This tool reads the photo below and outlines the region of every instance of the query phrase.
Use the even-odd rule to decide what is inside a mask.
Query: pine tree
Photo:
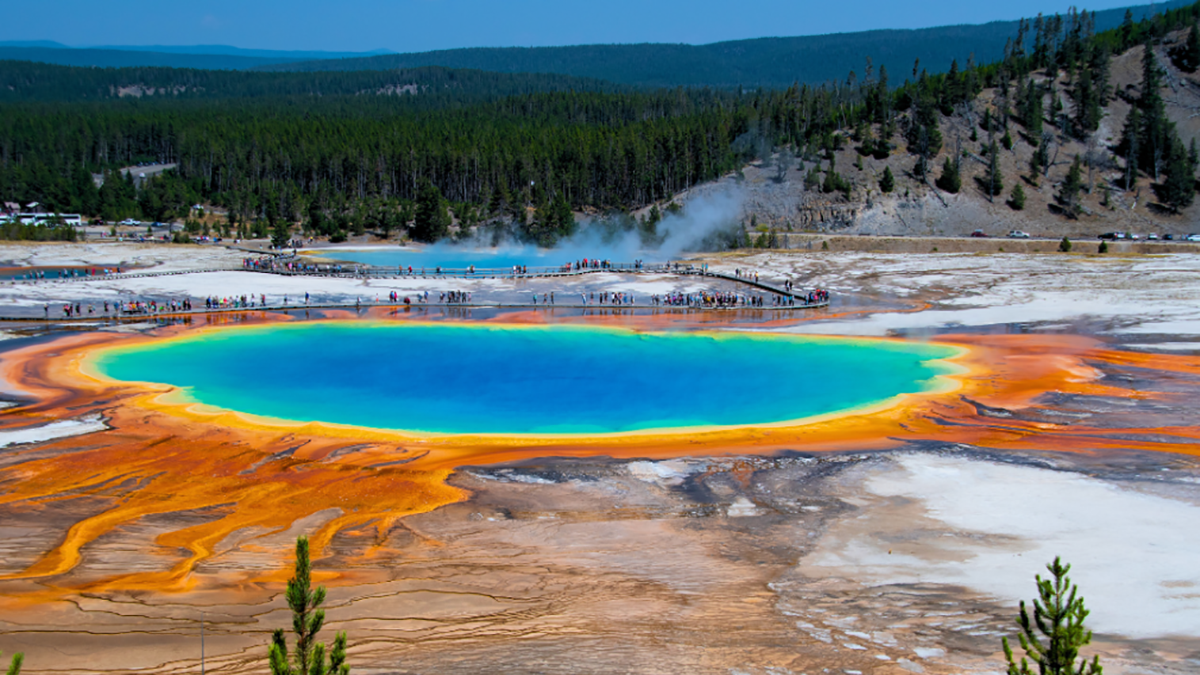
[[[1014,187],[1011,193],[1009,204],[1012,209],[1019,211],[1024,209],[1026,201],[1026,196],[1022,185],[1018,182]]]
[[[533,218],[527,222],[522,232],[522,236],[526,241],[542,247],[552,247],[556,239],[554,233],[555,225],[550,203],[542,199],[537,204],[534,210]]]
[[[1068,237],[1064,236],[1062,240],[1060,241],[1058,249],[1059,252],[1070,253],[1072,246],[1072,244]]]
[[[886,167],[879,183],[880,190],[884,193],[891,193],[895,187],[895,178],[889,167]]]
[[[941,175],[936,182],[937,186],[948,193],[957,194],[961,189],[961,179],[958,162],[947,157],[944,162]]]
[[[1080,157],[1076,155],[1069,171],[1060,188],[1057,199],[1064,210],[1065,215],[1071,218],[1076,218],[1080,210],[1079,194],[1082,187],[1082,171]]]
[[[1163,167],[1162,163],[1170,149],[1170,142],[1174,131],[1166,115],[1165,104],[1160,91],[1163,73],[1156,60],[1149,35],[1144,45],[1143,66],[1143,76],[1140,95],[1136,103],[1141,113],[1141,126],[1138,130],[1139,167],[1153,178],[1157,179]]]
[[[824,180],[822,184],[822,192],[827,193],[838,191],[842,192],[845,197],[849,200],[850,182],[836,172],[835,165],[835,160],[831,158],[829,167],[825,174]]]
[[[1073,95],[1075,102],[1075,114],[1074,125],[1077,138],[1084,138],[1089,133],[1097,130],[1103,113],[1098,93],[1095,89],[1091,70],[1085,68],[1082,73],[1074,90]]]
[[[424,181],[418,194],[415,213],[414,224],[411,235],[414,240],[427,243],[433,243],[445,237],[449,231],[450,217],[440,191],[431,181]]]
[[[1039,597],[1033,601],[1034,612],[1031,620],[1024,601],[1020,601],[1020,612],[1017,622],[1021,629],[1018,639],[1025,654],[1018,664],[1006,637],[1001,640],[1008,666],[1006,675],[1102,675],[1098,655],[1090,663],[1083,657],[1076,663],[1080,648],[1090,643],[1093,634],[1083,626],[1089,613],[1075,586],[1067,575],[1071,566],[1062,564],[1059,557],[1046,566],[1054,580],[1036,576]],[[1029,659],[1033,659],[1036,669],[1030,666]]]
[[[9,667],[7,671],[7,675],[19,675],[23,662],[23,653],[15,653],[12,658]]]
[[[287,245],[291,237],[289,224],[286,220],[277,220],[271,230],[271,243],[274,248],[281,249]]]
[[[1172,51],[1172,58],[1178,67],[1188,73],[1194,73],[1200,66],[1200,37],[1197,25],[1193,24],[1188,33],[1183,45]]]
[[[576,224],[572,210],[564,192],[559,191],[553,204],[553,218],[555,226],[555,231],[558,238],[562,238],[569,237],[575,233],[576,228]]]
[[[943,90],[949,104],[952,105],[960,100],[962,95],[962,86],[957,59],[953,59],[949,70],[944,80]]]
[[[1121,44],[1122,50],[1132,45],[1136,39],[1136,27],[1133,21],[1133,15],[1131,9],[1126,10],[1122,23],[1118,30],[1118,35]]]
[[[390,238],[392,233],[399,227],[399,213],[393,204],[387,204],[381,210],[379,216],[379,227],[381,235],[385,240]]]
[[[1031,81],[1026,88],[1026,97],[1022,106],[1021,114],[1028,136],[1036,142],[1041,137],[1043,126],[1043,92],[1040,85]]]
[[[916,103],[915,109],[906,134],[906,138],[910,151],[918,155],[920,159],[926,160],[921,166],[920,176],[923,180],[925,168],[929,160],[938,154],[942,145],[942,137],[939,127],[939,109],[932,96],[922,96]],[[922,75],[923,81],[926,76]]]
[[[929,171],[928,161],[924,155],[918,155],[917,159],[912,170],[912,174],[915,179],[919,181],[925,181]]]
[[[1163,201],[1175,214],[1193,203],[1195,195],[1195,177],[1190,159],[1179,140],[1175,138],[1169,154],[1165,175],[1160,192]]]
[[[1092,48],[1091,60],[1088,66],[1091,70],[1097,102],[1100,107],[1108,105],[1110,98],[1110,82],[1111,78],[1110,65],[1111,54],[1107,42],[1101,42]]]
[[[1118,148],[1122,153],[1125,159],[1124,190],[1131,190],[1137,179],[1139,155],[1140,155],[1139,140],[1142,124],[1140,111],[1136,106],[1131,108],[1122,131],[1122,136]]]
[[[995,196],[1002,194],[1003,190],[1003,181],[999,165],[999,153],[997,145],[993,140],[988,149],[988,157],[989,163],[986,175],[981,186],[988,195],[990,201],[994,201]]]
[[[407,228],[409,223],[414,220],[415,214],[414,204],[408,200],[402,200],[398,214],[398,226],[401,228]]]
[[[286,598],[293,615],[293,629],[297,637],[296,647],[290,660],[283,629],[274,630],[269,652],[269,664],[272,675],[349,675],[350,668],[346,662],[346,632],[338,632],[327,663],[324,643],[314,641],[324,622],[325,615],[320,606],[325,601],[326,593],[324,586],[311,589],[311,564],[309,556],[309,543],[307,537],[300,536],[296,544],[295,574],[288,582]]]

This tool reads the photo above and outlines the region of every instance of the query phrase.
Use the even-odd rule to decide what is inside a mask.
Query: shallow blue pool
[[[789,421],[878,403],[902,393],[927,391],[939,385],[938,377],[954,367],[942,360],[956,352],[950,347],[917,343],[718,332],[648,333],[593,327],[361,322],[317,322],[214,330],[101,353],[94,364],[100,373],[117,380],[163,383],[182,388],[188,398],[204,404],[274,418],[440,433],[605,433],[663,428],[749,425]]]

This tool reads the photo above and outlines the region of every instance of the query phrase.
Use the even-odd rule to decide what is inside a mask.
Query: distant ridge
[[[862,78],[868,56],[877,71],[886,66],[891,83],[897,84],[912,76],[914,62],[931,73],[945,72],[956,58],[962,68],[973,54],[976,63],[1000,59],[1005,43],[1017,33],[1018,21],[1004,21],[978,25],[959,25],[910,30],[883,30],[798,37],[771,37],[698,45],[653,43],[524,48],[514,47],[458,49],[401,54],[258,50],[219,45],[72,48],[49,40],[0,42],[0,59],[86,67],[163,67],[208,70],[327,71],[376,71],[436,66],[504,73],[529,73],[567,75],[637,87],[786,87],[793,83],[814,84],[845,80],[852,70]],[[1129,9],[1136,21],[1155,12],[1186,6],[1190,0],[1170,0],[1166,2],[1094,12],[1097,32],[1118,26]]]
[[[37,48],[70,49],[67,45],[53,41],[47,40],[14,40],[10,41],[0,41],[0,47]]]
[[[143,67],[150,66],[207,70],[245,70],[261,66],[288,63],[290,59],[273,59],[231,55],[179,54],[118,50],[0,46],[0,60],[28,61],[65,66],[116,68],[127,67]]]
[[[102,46],[78,48],[47,40],[30,41],[0,41],[0,59],[40,62],[58,65],[92,67],[147,67],[151,66],[213,70],[243,70],[264,66],[302,61],[355,58],[394,53],[383,49],[362,52],[290,51],[246,49],[223,45],[165,46]]]
[[[268,70],[308,71],[325,70],[381,70],[435,65],[500,72],[552,73],[599,79],[622,84],[646,87],[700,86],[727,87],[785,87],[795,82],[813,84],[844,80],[852,69],[862,77],[867,56],[872,58],[875,69],[885,65],[894,84],[911,77],[915,60],[930,73],[945,72],[956,58],[962,68],[972,53],[977,63],[1000,59],[1006,42],[1017,34],[1017,20],[975,25],[962,25],[910,30],[882,30],[814,36],[761,38],[699,45],[673,44],[595,45],[523,48],[512,47],[459,49],[358,58],[279,64],[259,67]],[[1155,12],[1190,5],[1189,0],[1172,0],[1168,2],[1098,11],[1094,14],[1097,32],[1120,25],[1128,8],[1136,21]]]
[[[345,52],[310,50],[277,50],[247,49],[225,45],[201,45],[179,46],[150,45],[144,46],[102,46],[98,45],[84,48],[98,50],[119,51],[154,52],[168,54],[218,55],[274,59],[311,60],[357,58],[382,55],[395,54],[394,50],[380,49],[358,52]]]

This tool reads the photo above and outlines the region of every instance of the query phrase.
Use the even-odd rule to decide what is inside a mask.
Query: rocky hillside
[[[843,132],[839,151],[794,158],[786,147],[714,183],[705,184],[678,196],[684,202],[706,193],[735,189],[744,196],[744,222],[751,231],[831,232],[855,234],[966,235],[979,228],[993,237],[1017,228],[1035,235],[1089,237],[1108,231],[1176,234],[1200,231],[1200,203],[1174,211],[1159,197],[1164,179],[1141,175],[1125,189],[1126,166],[1119,147],[1127,117],[1141,93],[1145,48],[1138,45],[1109,60],[1111,98],[1103,108],[1097,130],[1082,139],[1056,127],[1050,114],[1043,121],[1049,164],[1042,175],[1031,177],[1030,162],[1037,149],[1011,103],[1008,127],[1012,148],[1002,147],[1003,126],[992,132],[998,147],[998,168],[1003,188],[998,196],[988,198],[988,137],[983,120],[1004,118],[1005,100],[998,88],[983,89],[972,101],[937,119],[943,140],[941,150],[928,161],[929,170],[923,179],[913,173],[918,160],[899,131],[889,138],[895,149],[884,159],[862,154],[853,134]],[[1186,147],[1200,136],[1200,73],[1184,73],[1169,57],[1187,39],[1188,31],[1177,31],[1152,47],[1162,78],[1161,94],[1166,114]],[[1073,115],[1070,74],[1061,71],[1055,79],[1036,72],[1029,77],[1047,90],[1046,110],[1060,100],[1065,115]],[[1064,209],[1059,195],[1076,156],[1080,161],[1081,188],[1076,216]],[[947,158],[959,157],[960,189],[955,194],[937,185]],[[821,189],[830,167],[849,183],[848,194]],[[1026,198],[1022,209],[1014,208],[1011,191],[1019,184]],[[880,188],[886,169],[894,176],[894,188],[887,194]]]

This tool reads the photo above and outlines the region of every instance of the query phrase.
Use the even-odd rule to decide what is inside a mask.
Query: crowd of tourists
[[[601,291],[603,292],[592,292],[589,294],[580,293],[583,300],[582,305],[631,305],[635,304],[633,293]]]
[[[193,307],[191,299],[186,298],[182,300],[171,300],[161,301],[155,300],[122,302],[112,304],[123,315],[140,314],[148,315],[164,313],[171,313],[187,311],[191,311]],[[107,315],[109,303],[105,301],[104,306]]]
[[[651,303],[656,306],[691,307],[724,308],[760,306],[761,297],[747,295],[730,292],[712,292],[705,291],[692,293],[672,293],[652,296]]]
[[[265,294],[259,294],[257,297],[253,294],[247,295],[243,294],[238,296],[227,296],[223,297],[211,296],[205,298],[205,308],[209,310],[228,309],[242,309],[256,307],[263,307],[267,306],[267,300]],[[284,303],[286,305],[286,295]]]
[[[569,262],[563,265],[562,271],[567,272],[573,271],[602,270],[608,270],[616,268],[610,259],[583,258],[573,262]],[[639,270],[644,269],[642,260],[635,260],[633,264],[633,270]]]
[[[10,277],[10,281],[34,281],[52,279],[88,278],[122,273],[122,268],[118,267],[112,268],[90,268],[64,268],[57,270],[33,269],[26,273]]]
[[[757,272],[744,271],[738,267],[735,271],[735,277],[741,279],[745,279],[754,283],[759,283],[759,276]]]
[[[102,316],[147,315],[191,311],[193,307],[191,299],[186,298],[181,300],[136,300],[117,302],[104,301],[99,309],[95,304],[69,303],[62,304],[62,316],[68,318],[94,317],[100,311]],[[46,318],[50,317],[50,303],[44,303],[43,310]]]
[[[822,289],[814,289],[808,293],[805,297],[806,304],[810,305],[824,303],[829,301],[829,292]]]
[[[340,264],[324,264],[306,263],[299,259],[269,256],[242,258],[243,269],[251,271],[296,274],[318,274],[327,273],[340,274],[346,272],[358,272],[358,266],[347,267]]]
[[[708,309],[811,306],[828,303],[830,295],[824,288],[797,292],[792,280],[784,280],[765,287],[776,292],[759,294],[733,291],[676,292],[643,296],[642,300],[653,307],[699,308]],[[192,299],[177,300],[133,300],[125,302],[104,302],[102,306],[67,303],[62,305],[62,316],[68,318],[92,316],[102,312],[102,316],[151,315],[193,311]],[[242,258],[243,270],[298,274],[313,273],[363,273],[368,269],[358,265],[312,264],[295,257],[258,256]],[[267,296],[261,293],[226,296],[210,296],[203,299],[203,310],[214,312],[268,307]],[[636,306],[634,293],[613,291],[583,291],[578,294],[580,306]],[[570,272],[645,269],[643,261],[637,259],[631,264],[616,265],[609,259],[581,258],[562,265],[561,272]],[[392,289],[387,295],[387,303],[395,305],[428,304],[432,301],[430,290],[411,292],[408,296]],[[122,268],[80,268],[62,268],[56,272],[63,278],[100,276],[123,272]],[[472,292],[452,290],[436,292],[436,302],[442,305],[472,305]],[[556,304],[555,291],[532,293],[532,305],[550,306]],[[734,269],[733,277],[759,285],[759,275],[754,270]],[[707,272],[708,265],[696,266],[665,263],[662,269]],[[426,269],[408,265],[395,268],[400,275],[426,275]],[[56,270],[30,270],[28,279],[52,278]],[[516,265],[512,267],[513,275],[528,275],[528,266]],[[357,308],[370,301],[370,297],[357,297],[354,304]],[[50,318],[51,306],[48,302],[44,307],[45,318]],[[374,295],[374,305],[382,304],[381,292]],[[303,306],[308,307],[312,297],[306,291]],[[440,265],[432,273],[439,275],[444,273]],[[286,294],[282,300],[282,307],[289,306]],[[472,274],[476,269],[472,266],[466,269]]]

